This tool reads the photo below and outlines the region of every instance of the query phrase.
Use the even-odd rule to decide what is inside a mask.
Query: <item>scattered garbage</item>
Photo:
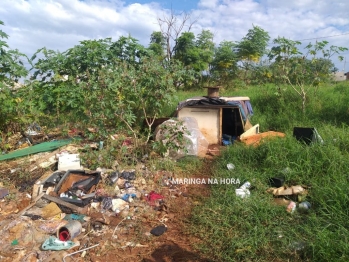
[[[240,197],[241,198],[249,197],[250,195],[250,193],[249,188],[251,187],[251,183],[247,181],[241,186],[239,187],[241,188],[235,189],[236,196]]]
[[[318,143],[323,144],[324,142],[322,138],[314,127],[310,128],[306,127],[294,127],[293,131],[293,135],[297,140],[306,144],[307,145]]]
[[[78,236],[80,234],[82,230],[82,226],[80,222],[76,220],[72,220],[67,224],[61,227],[57,230],[57,238],[58,236],[59,240],[64,241],[72,240]]]
[[[111,205],[112,211],[113,211],[118,214],[119,213],[124,210],[124,209],[129,207],[128,203],[125,200],[117,198],[118,199],[113,199],[112,202],[112,207]]]
[[[243,138],[240,138],[240,141],[247,145],[257,146],[261,144],[265,140],[279,137],[282,138],[286,136],[286,134],[284,133],[272,131],[268,131],[266,132],[260,133],[253,135],[248,136]]]
[[[43,187],[47,188],[51,186],[56,186],[62,178],[66,172],[64,171],[56,171],[51,175],[46,179],[46,180],[38,184],[43,184]]]
[[[45,142],[25,148],[11,152],[7,154],[0,156],[0,161],[12,159],[35,154],[42,152],[47,152],[52,151],[66,145],[70,144],[74,140],[70,139],[66,139],[64,140],[59,140],[47,142]]]
[[[291,201],[287,207],[287,212],[292,213],[295,211],[296,207],[296,203],[292,201]]]
[[[136,179],[136,175],[134,170],[130,171],[122,171],[120,175],[120,177],[125,179],[128,180],[134,180]]]
[[[285,181],[284,177],[273,177],[269,179],[269,183],[271,187],[275,187],[278,188],[283,186],[284,184],[284,179]]]
[[[225,146],[231,145],[233,144],[236,139],[237,141],[237,136],[233,136],[225,134],[223,134],[222,137],[222,144]]]
[[[291,200],[286,199],[282,198],[275,198],[273,199],[275,204],[280,206],[284,206],[286,207],[290,204]]]
[[[155,236],[159,236],[163,234],[167,231],[167,227],[164,225],[160,225],[156,227],[151,230],[150,233]]]
[[[121,197],[121,199],[128,202],[132,202],[133,200],[132,199],[136,197],[136,194],[132,193],[134,194],[126,194]]]
[[[41,216],[45,219],[47,219],[55,216],[63,212],[61,210],[56,203],[52,202],[42,208],[42,214]]]
[[[297,186],[285,187],[274,188],[270,188],[268,191],[273,193],[274,196],[294,195],[304,194],[308,193],[307,192],[302,186],[298,185]]]
[[[99,244],[96,244],[90,247],[85,248],[75,252],[68,254],[63,257],[63,262],[66,262],[65,258],[66,258],[75,254],[82,252],[86,254],[86,250],[92,249],[93,248],[99,246]],[[82,257],[84,257],[83,254]]]
[[[58,155],[58,171],[74,170],[78,170],[81,169],[79,154],[72,154],[65,152]]]
[[[234,170],[235,169],[235,165],[231,163],[228,163],[227,165],[227,169],[230,170]]]
[[[66,220],[46,220],[38,226],[39,229],[46,233],[51,234],[56,234],[57,230],[61,227],[67,224],[69,222]]]
[[[11,246],[14,246],[19,244],[18,240],[16,239],[11,242]]]
[[[244,132],[244,133],[239,136],[240,138],[240,140],[244,139],[250,136],[255,135],[260,133],[259,131],[260,127],[259,124],[257,124],[253,126]]]
[[[57,195],[59,195],[62,200],[69,202],[81,207],[86,206],[94,196],[94,191],[101,178],[101,172],[87,172],[83,170],[68,170],[65,174],[60,180],[54,190]]]
[[[305,212],[309,211],[310,207],[311,209],[311,205],[308,201],[304,201],[304,202],[299,203],[299,206],[298,207],[301,212]]]
[[[112,207],[112,203],[113,199],[110,197],[107,197],[103,198],[103,199],[101,203],[101,211],[103,212],[111,208]]]
[[[165,201],[166,197],[177,198],[188,195],[181,184],[174,186],[171,182],[172,174],[158,176],[157,170],[153,171],[147,165],[148,156],[144,156],[135,169],[117,170],[118,164],[112,169],[108,169],[101,166],[95,170],[84,170],[80,163],[80,157],[78,149],[85,150],[92,150],[83,146],[77,147],[64,146],[52,152],[37,154],[24,159],[30,163],[25,163],[26,172],[36,172],[42,176],[31,183],[32,189],[32,194],[22,193],[23,199],[10,207],[7,202],[16,202],[11,199],[2,201],[1,216],[7,216],[14,220],[4,223],[0,222],[6,236],[6,243],[10,247],[11,241],[23,250],[23,254],[36,245],[36,257],[45,260],[49,250],[53,251],[68,250],[81,244],[82,253],[86,254],[86,249],[96,238],[101,237],[101,244],[104,240],[103,237],[111,233],[111,227],[125,221],[120,227],[116,227],[112,237],[118,247],[147,247],[142,243],[133,242],[129,233],[135,228],[135,223],[144,222],[151,223],[158,222],[162,223],[168,221],[169,210]],[[167,226],[161,225],[150,230],[145,228],[146,233],[156,236],[164,234],[167,230]],[[22,166],[14,168],[14,165],[9,165],[5,171],[9,174],[16,175],[23,170]],[[10,193],[10,189],[4,188],[0,183],[0,198],[4,197]],[[22,222],[15,229],[7,230],[7,225],[18,221]],[[47,261],[54,257],[61,261],[63,254],[54,256],[55,252],[51,252]],[[27,260],[18,253],[16,260]],[[168,178],[169,183],[161,184],[164,177]],[[133,147],[132,143],[124,141],[127,145]],[[18,232],[23,232],[25,239],[21,236]],[[45,169],[40,169],[42,162]],[[114,238],[115,232],[120,233]],[[6,205],[6,209],[2,207]]]
[[[250,196],[250,191],[248,190],[240,189],[236,189],[235,192],[236,192],[236,196],[241,197],[239,198],[244,198]]]
[[[244,183],[242,183],[244,184],[240,186],[240,190],[241,189],[245,190],[250,188],[251,187],[251,183],[247,181]]]
[[[85,216],[86,215],[76,214],[69,214],[65,215],[64,219],[69,221],[73,220],[77,220],[82,222],[86,221],[84,220]]]
[[[55,237],[51,236],[42,244],[42,249],[45,250],[56,250],[54,251],[70,249],[76,246],[77,246],[77,244],[69,240],[70,241],[62,241]]]
[[[41,130],[41,128],[38,124],[34,122],[33,124],[32,122],[32,124],[28,126],[27,131],[24,133],[29,136],[34,136],[40,134]]]
[[[274,195],[274,202],[276,205],[285,206],[288,213],[293,213],[296,209],[301,213],[306,213],[311,207],[311,203],[304,201],[308,193],[308,191],[303,187],[299,185],[288,187],[284,186],[275,188],[275,187],[270,188],[266,191]],[[279,179],[273,178],[268,181],[274,185],[284,184],[284,179]],[[288,168],[287,172],[290,170]]]
[[[206,155],[208,148],[209,144],[206,138],[200,130],[198,125],[198,121],[193,117],[183,117],[178,120],[170,119],[164,122],[157,127],[155,131],[155,141],[161,141],[165,144],[169,142],[177,144],[181,144],[186,148],[179,150],[170,150],[166,153],[172,158],[177,159],[187,155],[192,155],[202,157]],[[169,130],[177,129],[174,132],[182,131],[183,133],[184,142],[176,140],[173,135],[174,141],[169,141]]]
[[[114,171],[116,172],[112,172],[109,176],[108,178],[109,182],[109,185],[112,185],[116,183],[119,177],[119,173],[118,171]]]
[[[289,246],[290,250],[298,252],[301,251],[303,251],[306,247],[307,246],[306,242],[300,241],[296,241],[298,242],[294,242]]]
[[[154,206],[158,200],[162,200],[164,198],[163,196],[159,194],[154,192],[155,191],[152,191],[147,195],[147,199],[150,205]]]
[[[0,199],[4,198],[5,196],[9,195],[9,190],[5,188],[0,188]]]

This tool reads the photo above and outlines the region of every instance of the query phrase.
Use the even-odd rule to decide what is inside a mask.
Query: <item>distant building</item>
[[[343,71],[339,72],[336,72],[332,74],[333,78],[333,80],[337,82],[340,81],[344,81],[349,79],[348,76],[349,74],[348,73],[344,73]]]

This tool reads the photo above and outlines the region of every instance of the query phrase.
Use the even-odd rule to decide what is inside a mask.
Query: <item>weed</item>
[[[274,97],[273,90],[265,90],[267,87],[247,91],[245,95],[250,95],[256,113],[253,117],[253,122],[260,123],[263,130],[275,129],[286,133],[286,138],[271,140],[256,147],[250,147],[237,143],[229,147],[213,163],[212,173],[214,177],[232,177],[250,181],[255,188],[251,190],[250,198],[242,199],[235,197],[235,185],[212,185],[210,197],[194,209],[191,220],[191,232],[206,241],[198,248],[216,261],[348,261],[349,257],[348,241],[349,225],[347,204],[349,200],[347,186],[349,179],[349,155],[348,120],[343,118],[347,110],[347,95],[334,95],[333,90],[343,88],[337,86],[319,90],[316,97],[310,99],[306,113],[303,117],[298,104],[287,90],[282,94],[283,100]],[[289,186],[300,184],[307,187],[309,192],[306,198],[312,206],[308,215],[297,212],[288,214],[284,208],[273,204],[273,196],[267,193],[269,178],[280,174],[285,168],[289,168],[285,176],[285,184]],[[315,126],[326,143],[306,146],[292,137],[293,126]],[[226,168],[226,163],[234,163],[236,168],[232,171]]]

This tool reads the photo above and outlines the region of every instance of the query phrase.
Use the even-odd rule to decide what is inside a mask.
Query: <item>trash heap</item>
[[[168,230],[166,223],[171,215],[168,210],[167,198],[179,197],[182,193],[182,187],[171,184],[170,174],[163,171],[150,172],[144,164],[137,170],[115,170],[100,168],[95,170],[77,169],[64,169],[73,167],[81,168],[79,154],[71,153],[61,150],[55,154],[58,167],[56,171],[47,173],[36,181],[32,189],[32,196],[26,194],[27,204],[25,208],[0,213],[0,225],[2,236],[0,243],[0,261],[12,261],[14,257],[20,261],[32,261],[28,259],[38,259],[42,261],[64,260],[74,253],[82,257],[87,255],[92,256],[97,252],[88,249],[100,250],[102,245],[111,245],[115,248],[138,247],[146,247],[151,238],[160,236]],[[0,187],[0,195],[2,199],[9,194],[9,190]]]

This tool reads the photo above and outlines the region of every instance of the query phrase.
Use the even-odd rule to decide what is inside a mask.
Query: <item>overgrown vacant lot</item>
[[[143,46],[139,40],[130,35],[114,40],[110,38],[85,40],[62,52],[44,46],[29,56],[7,45],[7,32],[0,30],[0,154],[6,154],[17,149],[55,139],[79,137],[75,150],[79,153],[83,167],[90,170],[106,170],[108,176],[116,170],[137,169],[137,198],[130,212],[126,210],[121,217],[117,208],[111,213],[112,221],[107,222],[102,212],[114,199],[125,197],[131,203],[133,199],[112,187],[108,188],[107,175],[100,184],[102,197],[97,202],[104,203],[98,218],[106,224],[104,233],[89,235],[91,243],[100,243],[102,247],[84,261],[200,261],[338,261],[349,261],[348,232],[348,202],[349,97],[348,93],[349,81],[334,83],[333,74],[339,71],[332,61],[337,55],[340,62],[348,48],[333,45],[325,40],[307,44],[282,37],[271,39],[267,31],[254,25],[241,40],[214,42],[214,34],[204,28],[196,35],[188,30],[193,26],[187,13],[180,20],[171,13],[150,36],[149,46]],[[255,113],[250,123],[260,124],[260,132],[271,131],[283,132],[287,136],[266,141],[256,147],[237,142],[222,149],[221,156],[202,159],[191,157],[176,161],[167,156],[169,150],[185,149],[184,138],[185,131],[179,122],[165,131],[167,138],[154,141],[154,121],[173,116],[178,102],[190,97],[207,94],[203,87],[213,87],[220,90],[220,96],[249,96]],[[22,159],[17,162],[0,162],[0,187],[5,187],[6,195],[0,206],[0,231],[10,231],[1,223],[15,221],[32,200],[25,195],[32,192],[33,184],[44,174],[57,170],[55,158],[47,166],[36,169],[37,160]],[[278,177],[282,171],[286,186],[300,186],[308,192],[293,202],[309,201],[310,208],[305,212],[298,207],[293,212],[287,212],[285,206],[276,205],[268,183],[270,177]],[[169,178],[182,176],[189,178],[218,178],[251,182],[250,196],[242,199],[235,195],[239,184],[192,185],[174,189],[168,182]],[[0,253],[8,261],[30,260],[29,256],[39,257],[39,245],[34,253],[17,246],[25,242],[32,252],[34,239],[26,238],[27,242],[2,235],[0,245],[6,254]],[[302,144],[293,137],[293,127],[315,127],[323,139],[324,143]],[[147,202],[151,190],[165,194],[166,206],[150,207]],[[149,235],[151,228],[160,222],[169,224],[169,230],[158,238]],[[21,229],[29,229],[31,222],[28,218],[16,231],[29,238],[33,235]],[[128,238],[112,239],[117,229]],[[122,182],[120,186],[129,189],[128,180]],[[36,142],[29,133],[39,133]],[[236,165],[232,171],[226,167],[229,163]],[[84,225],[90,232],[91,221]],[[14,258],[14,250],[23,258]],[[220,122],[224,115],[220,110]]]
[[[201,178],[230,178],[252,183],[251,196],[243,199],[236,197],[235,190],[239,185],[218,184],[205,186],[193,185],[189,187],[189,197],[178,203],[173,203],[170,209],[177,219],[169,224],[172,229],[151,247],[138,254],[135,248],[130,256],[138,257],[139,261],[147,261],[147,256],[174,261],[205,261],[272,261],[348,261],[348,204],[349,156],[348,119],[349,99],[346,90],[349,86],[346,82],[334,85],[322,86],[317,90],[310,89],[305,112],[302,111],[302,99],[288,86],[277,87],[272,85],[254,86],[231,90],[222,90],[221,96],[249,96],[255,113],[251,120],[253,124],[259,123],[261,132],[272,130],[286,133],[286,137],[269,140],[256,147],[249,146],[236,142],[231,146],[224,147],[220,156],[208,161],[190,158],[186,161],[175,161],[156,156],[146,165],[155,166],[156,170],[164,170],[179,176]],[[116,158],[123,166],[132,167],[134,159],[152,151],[152,148],[135,147],[133,151],[127,152],[118,147],[118,140],[111,143],[107,142],[102,150],[81,153],[83,164],[93,170],[100,166],[111,168]],[[302,201],[306,200],[312,205],[308,212],[302,213],[298,208],[292,213],[288,213],[285,206],[275,205],[273,195],[267,192],[269,187],[268,178],[278,176],[285,168],[285,186],[302,185],[309,192]],[[315,127],[323,139],[324,144],[305,145],[296,140],[292,135],[294,127]],[[177,92],[177,100],[163,109],[163,117],[171,116],[178,102],[186,98],[203,94],[203,89],[189,92]],[[234,163],[235,169],[231,170],[227,169],[227,163]],[[176,247],[171,254],[167,254],[169,246]],[[106,259],[112,256],[113,249],[108,253],[104,254]],[[8,178],[3,175],[2,180],[10,185]],[[28,173],[28,177],[20,176],[21,179],[31,180]],[[26,189],[31,193],[31,184]]]
[[[344,83],[320,88],[316,93],[310,94],[305,114],[301,112],[300,99],[287,89],[263,86],[251,88],[235,92],[231,95],[249,95],[256,111],[251,122],[260,124],[261,131],[274,130],[285,132],[286,138],[271,140],[256,147],[247,147],[237,143],[227,148],[212,166],[213,176],[219,178],[237,178],[241,181],[249,180],[253,187],[250,198],[242,199],[235,197],[235,185],[211,185],[211,196],[193,211],[190,230],[206,241],[199,248],[215,261],[349,261],[348,222],[349,143],[348,130],[349,95],[346,91],[348,85]],[[274,205],[273,195],[267,192],[269,178],[280,174],[285,168],[289,168],[285,178],[285,186],[302,185],[309,190],[305,200],[311,203],[311,209],[306,213],[302,213],[297,210],[291,214],[286,211],[286,207]],[[302,127],[316,127],[325,144],[315,144],[308,146],[297,141],[292,135],[295,126]],[[237,167],[233,170],[227,170],[227,163],[232,163]]]

